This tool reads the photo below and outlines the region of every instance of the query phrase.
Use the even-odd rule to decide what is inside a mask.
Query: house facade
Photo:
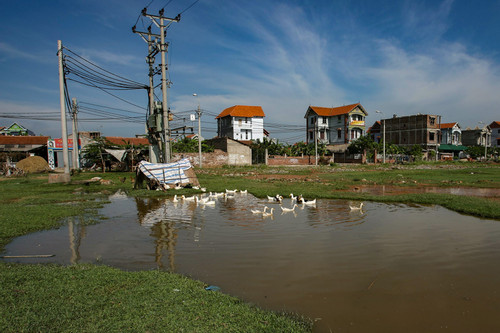
[[[498,121],[493,121],[489,126],[491,130],[491,146],[494,147],[500,147],[500,122]]]
[[[418,114],[415,115],[399,117],[395,116],[391,118],[381,120],[385,123],[385,130],[386,142],[401,146],[407,146],[420,145],[425,150],[438,150],[440,143],[440,123],[441,117],[437,115]]]
[[[441,134],[441,139],[440,144],[451,145],[460,145],[462,144],[461,139],[461,134],[462,132],[459,124],[455,122],[453,123],[444,123],[440,124]]]
[[[477,127],[473,129],[468,128],[462,131],[462,141],[463,145],[468,146],[484,146],[486,144],[490,145],[491,141],[492,131],[489,126],[485,126],[482,128]]]
[[[359,103],[339,107],[329,108],[325,107],[309,106],[304,117],[306,120],[306,143],[314,143],[316,139],[320,143],[328,145],[346,145],[366,134],[365,119],[368,114],[361,104]]]
[[[226,137],[234,140],[253,141],[258,140],[263,141],[264,136],[264,119],[265,115],[261,106],[255,106],[235,105],[224,110],[216,117],[218,129],[218,137],[222,138]]]
[[[381,121],[376,121],[367,131],[367,132],[373,141],[378,143],[382,142],[383,138],[382,127]]]
[[[2,127],[0,130],[0,135],[11,136],[33,136],[36,134],[35,133],[19,124],[15,123],[13,123],[13,124],[7,127]]]

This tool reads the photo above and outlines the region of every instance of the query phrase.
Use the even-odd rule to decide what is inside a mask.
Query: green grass
[[[2,283],[0,290],[0,332],[7,332],[308,332],[311,328],[310,322],[297,317],[266,311],[219,292],[205,290],[203,283],[175,274],[157,271],[126,272],[104,266],[82,265],[67,267],[51,265],[0,264],[0,275]]]

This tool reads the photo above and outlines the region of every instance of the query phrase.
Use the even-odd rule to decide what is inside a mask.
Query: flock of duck
[[[226,189],[225,192],[211,192],[207,195],[195,195],[188,197],[181,195],[179,198],[176,194],[172,200],[174,203],[183,202],[192,202],[202,206],[215,206],[218,199],[222,199],[226,200],[234,197],[238,193],[245,195],[249,192],[246,190],[236,190],[238,189],[230,190]],[[295,213],[295,209],[301,205],[303,210],[304,207],[316,207],[316,199],[310,200],[311,199],[306,199],[301,195],[296,196],[291,192],[290,197],[292,205],[291,208],[283,207],[283,196],[278,194],[275,196],[267,196],[268,202],[271,203],[279,203],[282,214],[287,213]],[[251,214],[260,215],[264,217],[272,217],[274,213],[275,208],[264,205],[262,210],[250,208]],[[359,211],[362,209],[363,203],[358,206],[349,205],[351,211]]]

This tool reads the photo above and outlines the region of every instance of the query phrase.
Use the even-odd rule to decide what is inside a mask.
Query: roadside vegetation
[[[127,272],[107,267],[92,265],[77,265],[73,266],[12,264],[0,262],[0,332],[43,331],[93,331],[130,332],[134,331],[245,332],[306,332],[311,330],[311,321],[293,315],[264,311],[230,296],[204,289],[204,284],[179,275],[161,271]],[[441,205],[458,212],[486,218],[500,219],[500,199],[428,193],[406,193],[383,196],[358,191],[360,187],[384,185],[404,189],[429,186],[446,187],[500,188],[500,164],[458,163],[423,163],[407,165],[379,165],[375,166],[339,165],[312,167],[227,167],[196,170],[199,181],[209,191],[223,191],[227,189],[246,189],[255,196],[301,194],[308,198],[328,198]],[[13,238],[36,231],[60,227],[68,216],[77,216],[88,224],[99,223],[98,208],[105,204],[109,195],[119,190],[133,196],[150,197],[201,193],[194,189],[163,191],[133,190],[133,172],[109,172],[105,173],[80,173],[73,175],[71,184],[48,184],[46,175],[32,175],[0,179],[0,246],[1,251]],[[97,175],[110,182],[86,182]]]

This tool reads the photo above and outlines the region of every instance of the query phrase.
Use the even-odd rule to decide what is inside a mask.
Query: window
[[[322,122],[323,124],[327,124],[327,118],[326,117],[322,117]]]
[[[429,134],[429,141],[434,141],[435,139],[435,133],[431,132]]]
[[[313,140],[313,132],[309,132],[309,140]]]
[[[355,140],[361,137],[361,135],[362,131],[359,129],[352,129],[350,133],[350,138],[351,140]]]
[[[315,124],[315,117],[311,117],[310,120],[310,124]]]
[[[326,132],[322,131],[320,133],[320,139],[323,140],[325,139],[325,133]]]
[[[338,139],[341,139],[342,135],[342,130],[341,129],[337,129],[337,133]]]
[[[435,125],[435,118],[434,117],[430,117],[430,125]]]

